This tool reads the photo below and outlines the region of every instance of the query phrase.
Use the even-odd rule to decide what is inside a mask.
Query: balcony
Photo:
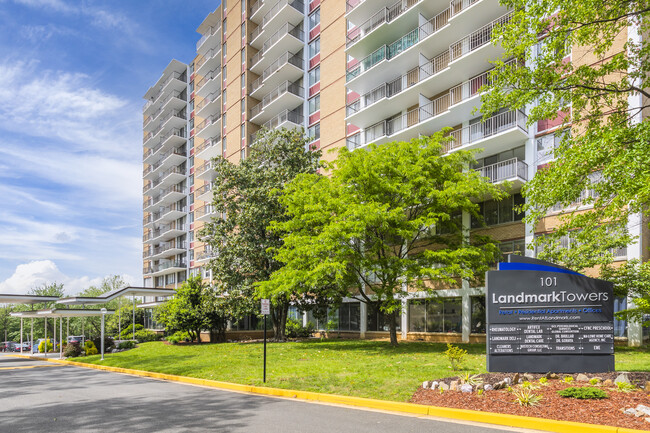
[[[251,45],[257,49],[262,48],[262,41],[264,41],[274,34],[282,24],[287,23],[295,26],[304,20],[304,11],[305,7],[302,0],[280,0],[265,14],[258,26],[251,34]]]
[[[195,196],[198,200],[206,202],[212,202],[213,196],[213,190],[214,190],[212,182],[208,182],[199,188],[195,190]]]
[[[211,49],[195,62],[195,74],[201,76],[205,75],[207,73],[211,70],[219,69],[221,66],[221,43],[219,45]]]
[[[523,184],[527,181],[528,171],[528,166],[524,161],[518,160],[516,157],[508,160],[475,169],[482,177],[488,178],[489,182],[496,184],[508,181],[514,190],[519,190]]]
[[[186,215],[187,211],[187,207],[184,205],[180,205],[177,203],[176,203],[160,208],[157,212],[153,213],[153,221],[156,222],[172,221]]]
[[[196,136],[201,138],[208,139],[215,136],[220,134],[221,130],[221,115],[212,115],[201,122],[195,126]]]
[[[457,72],[471,76],[484,66],[486,58],[496,58],[503,50],[491,43],[491,37],[494,27],[510,19],[510,13],[497,17],[486,25],[478,29],[476,25],[497,12],[502,13],[504,8],[486,9],[491,2],[479,1],[472,4],[473,14],[452,14],[451,9],[447,9],[423,24],[390,43],[383,45],[356,63],[351,63],[347,69],[346,80],[350,89],[363,94],[384,81],[391,81],[387,78],[397,69],[406,69],[393,64],[392,60],[399,57],[399,65],[419,65],[422,57],[430,58],[442,55],[441,50],[448,51],[449,64],[482,47],[490,47],[481,57],[472,62],[464,62]],[[458,34],[469,34],[460,40],[456,39]],[[423,43],[429,40],[435,33],[436,37],[431,42]],[[373,74],[364,74],[372,68]]]
[[[187,229],[186,224],[179,223],[176,221],[169,222],[171,223],[161,225],[157,228],[151,230],[151,237],[150,243],[154,243],[159,242],[166,240],[175,238],[182,235],[186,233]]]
[[[195,155],[199,158],[205,160],[209,160],[215,157],[222,156],[222,151],[221,146],[222,140],[220,135],[218,135],[205,140],[195,148]]]
[[[187,156],[187,152],[184,145],[179,147],[171,149],[161,154],[157,162],[156,162],[145,169],[143,174],[145,179],[153,179],[159,175],[160,170],[173,166],[177,166],[183,162],[184,162]]]
[[[251,6],[249,19],[257,24],[259,24],[265,15],[273,5],[272,0],[258,0]]]
[[[291,109],[304,101],[304,88],[294,83],[286,81],[265,96],[261,102],[251,109],[251,121],[259,124],[263,124],[272,118],[277,113],[285,109]]]
[[[187,241],[172,241],[168,242],[162,243],[158,246],[151,249],[151,260],[156,260],[161,258],[184,253],[187,249]]]
[[[262,125],[263,128],[270,129],[280,128],[295,129],[304,127],[304,117],[300,113],[293,111],[285,110]]]
[[[221,69],[220,68],[212,70],[208,73],[196,83],[195,88],[195,94],[199,96],[204,97],[216,91],[221,91]]]
[[[152,189],[164,188],[169,185],[176,184],[184,180],[186,176],[185,171],[185,167],[180,166],[176,166],[168,169],[159,174],[158,178],[154,179],[152,182]]]
[[[164,189],[155,197],[153,197],[148,205],[145,209],[150,212],[154,210],[156,206],[166,205],[172,203],[176,202],[183,198],[187,195],[187,188],[177,185],[172,185],[169,187]]]
[[[147,267],[143,267],[143,275],[148,275],[153,273],[154,271],[152,266],[145,266]]]
[[[206,96],[199,102],[195,106],[195,115],[199,117],[204,118],[209,114],[217,115],[220,116],[221,114],[221,104],[220,104],[221,90],[219,89]]]
[[[217,26],[211,26],[201,37],[197,42],[196,46],[196,50],[199,54],[203,54],[207,50],[212,47],[216,45],[220,45],[220,41],[215,41],[213,37],[215,36],[219,37],[221,33],[221,25]],[[207,43],[209,39],[213,39],[208,43]]]
[[[151,276],[156,276],[163,275],[167,273],[176,272],[182,271],[187,269],[186,261],[177,260],[175,261],[170,261],[151,266]]]
[[[269,64],[272,60],[277,58],[283,51],[297,52],[304,47],[305,33],[298,27],[286,23],[273,35],[265,42],[257,54],[255,54],[251,60],[251,65],[250,70],[259,75]]]
[[[184,72],[172,72],[168,78],[160,85],[158,91],[144,107],[144,114],[150,114],[150,110],[155,106],[156,107],[160,106],[165,99],[164,97],[170,92],[175,92],[173,91],[181,92],[187,88],[187,74]]]
[[[145,243],[151,239],[152,237],[152,231],[150,230],[144,234],[142,240],[143,238],[143,243]]]
[[[211,160],[206,162],[200,166],[195,168],[195,178],[202,179],[202,180],[211,181],[215,179],[217,174],[215,170],[218,166],[217,162]]]
[[[264,89],[274,88],[284,81],[293,81],[301,77],[304,73],[302,57],[287,51],[279,57],[263,71],[261,75],[252,83],[250,95],[255,98],[260,99],[264,93]]]
[[[207,261],[214,257],[216,257],[216,252],[212,250],[212,249],[209,245],[205,245],[194,251],[196,252],[195,253],[195,260],[199,262],[202,262]]]
[[[150,224],[154,222],[153,215],[151,214],[149,214],[143,218],[143,226],[145,226],[145,227]]]
[[[194,213],[195,217],[195,221],[209,222],[213,216],[217,216],[213,206],[211,204],[207,204],[197,209],[195,209]]]
[[[458,129],[452,131],[448,134],[451,138],[445,147],[445,152],[450,152],[460,149],[468,150],[482,148],[489,149],[490,153],[496,153],[510,148],[520,143],[528,138],[528,131],[526,126],[527,116],[521,111],[518,110],[514,111],[507,111],[493,116],[483,121]]]

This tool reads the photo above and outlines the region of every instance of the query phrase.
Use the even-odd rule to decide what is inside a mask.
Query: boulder
[[[646,393],[650,393],[650,381],[646,381],[644,389]]]
[[[602,382],[602,385],[606,387],[611,387],[615,384],[614,383],[611,379],[607,379]]]
[[[450,389],[449,385],[448,385],[444,382],[440,382],[439,387],[440,390],[443,391],[448,391]]]
[[[643,419],[645,420],[645,421],[650,423],[650,417],[647,417]]]
[[[458,390],[459,381],[451,381],[449,386],[449,390],[454,391]]]
[[[422,384],[422,388],[425,389],[429,388],[430,387],[429,383],[431,382],[428,381],[424,381]]]
[[[587,375],[580,373],[582,374],[578,374],[576,378],[576,381],[581,382],[589,382],[590,379],[589,378]]]
[[[473,387],[470,385],[468,384],[464,384],[460,386],[460,391],[463,393],[472,393],[473,391]]]
[[[638,412],[636,413],[641,413],[641,414],[646,416],[650,416],[650,407],[640,404],[634,409]]]
[[[549,373],[548,375],[547,373],[547,378],[550,379],[559,379],[559,378],[558,374],[554,373]]]
[[[519,373],[515,373],[512,379],[512,384],[514,384],[515,385],[519,383],[520,377]]]
[[[632,408],[629,408],[624,410],[624,414],[631,415],[636,415],[636,410]]]
[[[501,381],[507,385],[510,385],[512,382],[511,378],[506,378]]]
[[[495,389],[492,385],[488,384],[485,384],[483,387],[484,391],[490,391],[494,389]]]
[[[614,381],[615,384],[622,383],[630,383],[629,377],[628,377],[627,373],[622,373],[618,375]]]
[[[533,375],[528,373],[524,373],[523,376],[523,377],[526,381],[533,382],[535,379]]]
[[[434,381],[430,382],[430,389],[434,390],[438,388],[439,384],[439,382],[437,381]]]

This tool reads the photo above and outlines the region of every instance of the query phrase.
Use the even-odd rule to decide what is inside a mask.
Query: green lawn
[[[447,349],[445,344],[413,342],[403,343],[393,349],[388,342],[360,340],[311,340],[302,342],[269,343],[267,347],[268,357],[266,386],[401,401],[407,401],[422,381],[451,376],[458,374],[452,371],[443,353]],[[262,353],[263,347],[261,343],[233,343],[171,346],[160,342],[142,344],[136,349],[114,354],[108,354],[103,362],[96,356],[74,359],[79,361],[114,366],[252,385],[262,385]],[[617,370],[650,371],[650,352],[623,348],[617,349],[616,364]],[[485,346],[481,344],[460,345],[468,351],[463,370],[478,373],[485,372]]]

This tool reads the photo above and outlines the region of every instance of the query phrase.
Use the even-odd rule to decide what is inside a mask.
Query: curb
[[[461,409],[447,408],[365,398],[322,393],[247,385],[203,379],[116,367],[25,355],[12,354],[11,356],[99,370],[203,386],[225,390],[327,403],[332,403],[356,407],[460,420],[561,433],[582,433],[586,432],[619,433],[648,432],[645,430],[638,430],[619,427],[563,421]]]

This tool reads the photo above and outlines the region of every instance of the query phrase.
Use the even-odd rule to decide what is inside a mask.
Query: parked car
[[[69,343],[76,342],[82,345],[85,338],[84,336],[68,336],[67,338],[67,342]]]
[[[23,352],[29,352],[31,348],[29,342],[23,342],[22,344],[22,348]],[[17,344],[16,343],[14,351],[16,352],[20,352],[21,350],[21,343]]]
[[[0,351],[5,352],[9,352],[14,351],[14,350],[16,343],[8,341],[6,342],[4,342],[0,343]]]

